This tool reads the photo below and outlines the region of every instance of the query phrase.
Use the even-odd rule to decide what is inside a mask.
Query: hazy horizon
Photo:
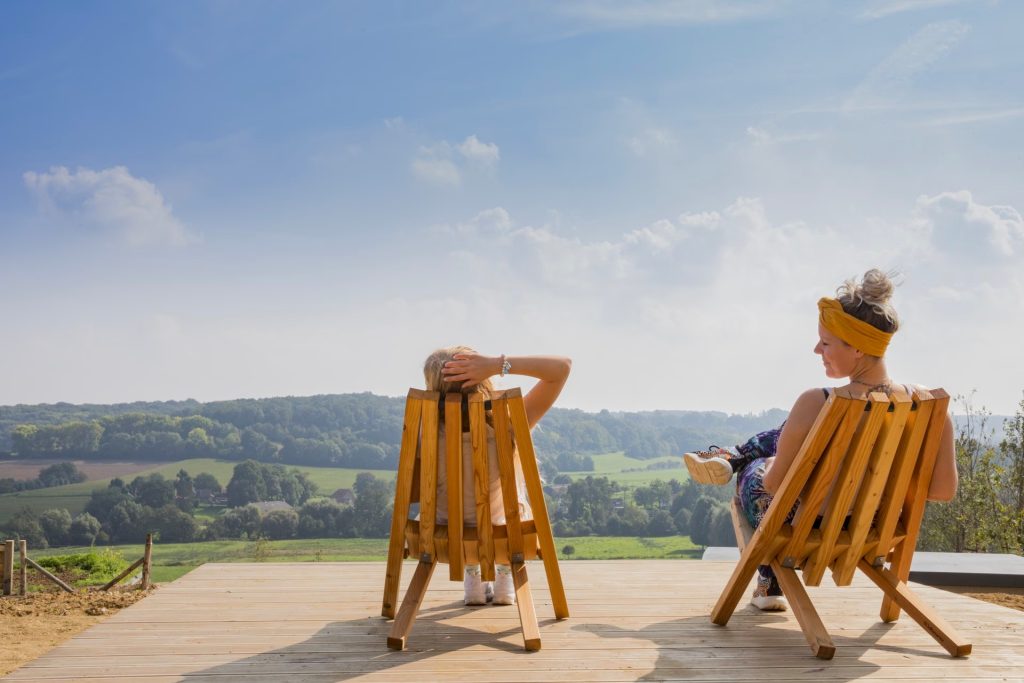
[[[589,410],[713,410],[741,414],[788,407],[808,387],[832,385],[812,351],[817,338],[817,299],[873,266],[903,274],[893,302],[903,321],[887,356],[894,379],[968,394],[996,414],[1013,415],[1024,396],[1024,366],[1017,351],[1024,333],[1024,55],[1019,46],[1024,4],[985,0],[873,0],[861,3],[754,0],[573,1],[394,5],[362,2],[148,4],[7,2],[0,9],[0,321],[0,404],[100,403],[362,392],[398,397],[421,382],[420,363],[434,347],[467,343],[489,354],[555,353],[573,357],[573,373],[558,406]]]

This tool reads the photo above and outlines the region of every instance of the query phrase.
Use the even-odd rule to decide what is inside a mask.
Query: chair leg
[[[553,539],[548,543],[542,543],[542,548],[551,548],[547,552],[542,550],[541,557],[545,571],[552,600],[555,617],[560,620],[569,618],[570,615],[557,557],[554,547]],[[550,537],[551,532],[549,527],[545,530],[538,529],[538,535],[542,537],[546,535]]]
[[[905,611],[951,655],[955,657],[968,656],[973,648],[953,627],[927,605],[894,573],[888,569],[875,567],[862,559],[857,566],[885,593],[886,597]]]
[[[511,564],[511,571],[515,588],[516,600],[523,632],[525,649],[529,651],[537,651],[541,649],[541,642],[538,623],[525,563],[520,562]]]
[[[740,560],[736,565],[728,582],[721,594],[711,613],[711,619],[713,623],[723,626],[727,624],[749,584],[757,569],[757,564],[753,557],[753,549],[749,544],[741,554]]]
[[[835,646],[827,631],[795,570],[783,567],[778,562],[774,562],[770,565],[774,571],[784,595],[788,598],[791,608],[812,651],[817,658],[825,660],[831,660],[835,653]]]
[[[434,559],[428,562],[422,561],[418,564],[387,639],[387,645],[390,649],[399,650],[405,650],[406,640],[412,628],[416,616],[421,606],[429,582],[437,563]]]

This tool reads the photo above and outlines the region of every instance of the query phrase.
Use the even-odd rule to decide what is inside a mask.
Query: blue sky
[[[1024,5],[1004,0],[879,0],[870,2],[651,0],[644,2],[479,3],[11,2],[0,4],[0,312],[5,323],[0,361],[0,404],[236,397],[367,391],[396,395],[419,383],[419,363],[434,347],[463,342],[490,353],[563,353],[576,361],[562,404],[587,409],[713,409],[742,412],[789,406],[799,390],[827,383],[816,356],[816,299],[873,265],[903,273],[894,302],[905,322],[889,353],[895,378],[967,393],[997,413],[1012,413],[1024,394],[1024,366],[1017,351],[1024,328],[1024,53],[1019,47]]]

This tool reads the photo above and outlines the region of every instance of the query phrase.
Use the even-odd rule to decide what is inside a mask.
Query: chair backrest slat
[[[510,555],[524,553],[523,535],[519,511],[518,488],[515,474],[514,449],[511,426],[508,415],[508,403],[503,393],[500,398],[492,399],[492,414],[494,422],[495,439],[506,525],[508,533],[508,551]]]
[[[857,430],[843,459],[826,503],[819,527],[821,534],[820,543],[805,562],[803,571],[805,584],[815,586],[819,585],[826,569],[831,564],[838,539],[847,517],[847,512],[862,481],[867,461],[889,406],[888,398],[882,393],[869,395],[867,416],[860,418],[865,421]]]
[[[837,585],[844,586],[851,583],[861,553],[855,551],[863,547],[878,509],[885,484],[911,410],[912,400],[909,396],[895,395],[891,397],[892,411],[886,410],[880,429],[874,440],[870,456],[864,469],[864,475],[849,517],[849,547],[841,553],[834,564],[833,579]]]
[[[483,580],[494,580],[495,572],[495,561],[493,549],[493,531],[490,510],[490,482],[486,414],[483,397],[479,394],[474,394],[469,397],[469,410],[472,450],[472,456],[477,527],[477,552]]]
[[[444,410],[445,424],[445,447],[448,514],[448,532],[447,555],[449,559],[449,578],[453,581],[462,580],[464,570],[464,555],[462,530],[463,510],[463,488],[462,423],[461,396],[449,393],[445,398]]]
[[[434,405],[424,405],[422,412],[420,451],[420,550],[422,555],[433,558],[435,554],[434,541],[434,530],[436,515],[436,504],[438,433],[438,414],[435,401]]]
[[[935,405],[929,393],[924,391],[913,391],[914,409],[908,419],[908,425],[904,432],[897,450],[882,496],[875,525],[879,534],[878,547],[872,562],[876,566],[881,566],[887,553],[892,546],[892,542],[905,500],[907,491],[913,474]]]
[[[853,398],[837,389],[836,393],[845,400],[836,402],[842,406],[840,423],[829,442],[824,454],[817,460],[800,496],[800,505],[795,514],[791,525],[793,530],[790,540],[783,552],[781,562],[784,566],[792,568],[801,564],[805,557],[807,538],[817,519],[818,513],[831,487],[840,462],[843,458],[856,431],[860,419],[863,414],[864,400]]]

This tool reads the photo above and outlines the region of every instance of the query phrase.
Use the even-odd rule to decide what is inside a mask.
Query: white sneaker
[[[774,579],[766,580],[758,574],[758,582],[752,597],[751,602],[754,606],[763,611],[784,611],[788,609],[788,604],[776,580]]]
[[[684,453],[683,459],[692,479],[697,482],[704,484],[723,485],[729,483],[733,476],[733,470],[729,460],[731,453],[716,446],[712,446],[706,451],[700,451]]]
[[[496,579],[494,583],[494,589],[493,604],[498,605],[514,605],[516,601],[514,583],[510,569],[502,567],[503,568],[496,568]]]
[[[487,601],[486,592],[484,583],[481,579],[479,572],[475,573],[471,573],[467,567],[464,577],[464,605],[485,605]]]

